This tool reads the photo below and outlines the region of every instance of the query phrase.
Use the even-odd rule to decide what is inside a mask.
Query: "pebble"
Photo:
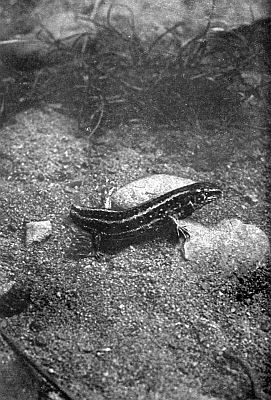
[[[259,199],[256,193],[246,193],[246,195],[244,197],[245,201],[251,205],[256,205],[259,201]]]
[[[34,242],[40,242],[48,238],[52,233],[52,226],[50,221],[47,220],[45,221],[30,222],[26,224],[26,245],[30,245]]]

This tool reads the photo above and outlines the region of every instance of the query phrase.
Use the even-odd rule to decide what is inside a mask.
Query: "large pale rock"
[[[267,235],[259,228],[252,224],[246,224],[237,219],[226,219],[213,226],[204,226],[187,218],[184,223],[190,234],[190,240],[185,244],[186,256],[190,261],[208,257],[215,258],[232,270],[239,270],[239,266],[245,264],[255,265],[265,257],[271,249]]]
[[[116,209],[121,208],[125,209],[126,208],[132,207],[149,200],[159,196],[174,189],[194,183],[194,181],[190,179],[166,174],[157,174],[146,177],[139,179],[130,183],[119,189],[111,196],[112,207]]]

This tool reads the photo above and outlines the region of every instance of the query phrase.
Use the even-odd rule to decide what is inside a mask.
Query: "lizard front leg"
[[[190,235],[186,227],[182,225],[181,224],[179,219],[174,215],[170,215],[169,217],[173,223],[177,233],[179,245],[181,251],[182,257],[183,255],[184,260],[188,261],[188,260],[185,254],[185,246],[186,242],[190,240]],[[180,241],[180,237],[182,237],[183,238],[182,242]]]

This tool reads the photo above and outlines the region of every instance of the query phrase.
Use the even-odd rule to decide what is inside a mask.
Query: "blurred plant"
[[[132,10],[128,6],[123,6],[128,14],[124,31],[118,29],[113,15],[114,7],[113,3],[108,9],[106,25],[101,25],[93,20],[93,13],[89,16],[100,31],[96,40],[87,32],[67,37],[63,40],[57,39],[44,27],[38,39],[45,42],[48,48],[45,59],[46,63],[33,76],[24,74],[20,87],[23,93],[20,97],[20,105],[38,104],[44,102],[61,105],[60,110],[77,117],[80,130],[90,137],[103,127],[116,126],[125,121],[142,121],[150,125],[168,124],[177,127],[181,122],[199,120],[220,119],[229,123],[239,120],[242,105],[253,95],[256,100],[256,106],[261,102],[266,100],[268,90],[264,88],[261,80],[256,88],[244,79],[247,70],[263,68],[262,63],[266,58],[261,48],[258,53],[251,50],[251,34],[249,28],[243,32],[241,28],[231,32],[219,32],[211,28],[212,12],[204,31],[184,44],[179,29],[182,21],[167,29],[149,45],[144,42],[137,33]],[[8,107],[10,100],[6,101],[6,88],[1,89],[2,115],[4,104]],[[15,84],[21,81],[16,77]]]

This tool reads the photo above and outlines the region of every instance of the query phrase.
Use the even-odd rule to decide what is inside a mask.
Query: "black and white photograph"
[[[270,196],[271,64],[271,2],[265,0],[0,0],[0,400],[271,400],[271,317]]]

